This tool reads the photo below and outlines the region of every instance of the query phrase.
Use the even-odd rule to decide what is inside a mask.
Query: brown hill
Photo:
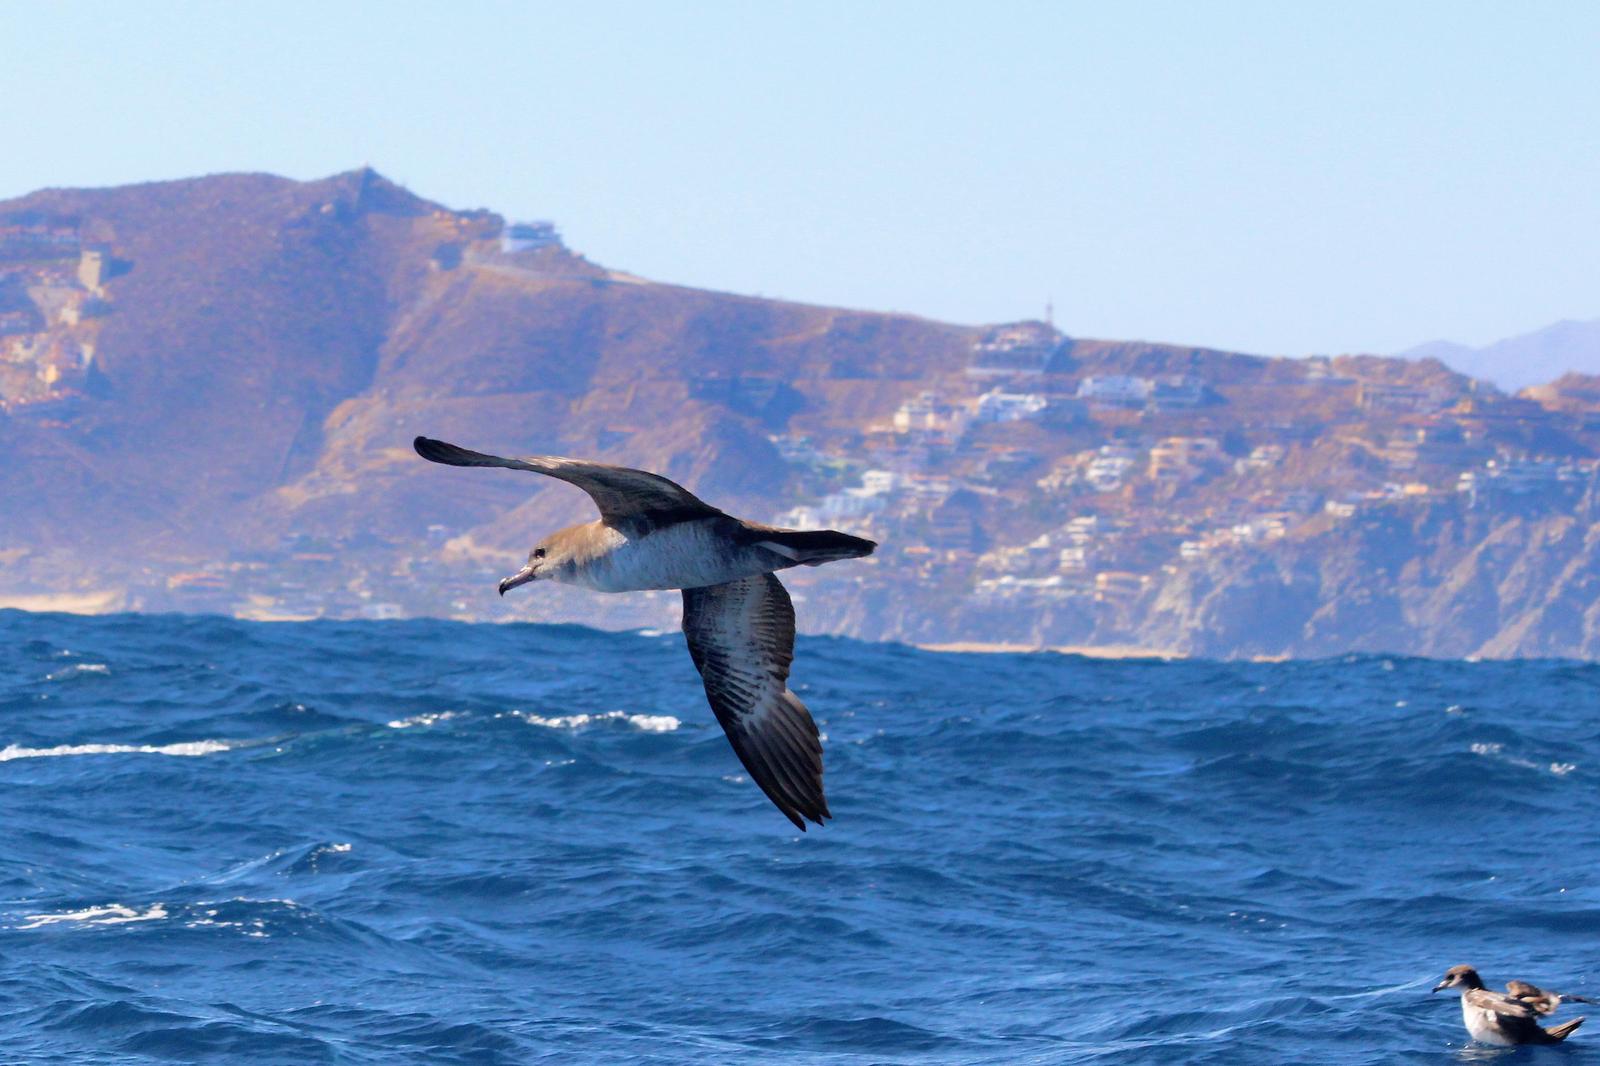
[[[587,500],[564,486],[496,472],[443,471],[415,459],[408,442],[419,431],[495,451],[581,454],[663,471],[734,511],[842,526],[885,540],[874,560],[795,577],[810,628],[908,640],[1148,646],[1209,654],[1327,653],[1354,648],[1453,654],[1600,654],[1590,513],[1600,433],[1600,390],[1575,378],[1512,399],[1434,363],[1364,357],[1289,361],[1152,343],[1067,339],[1046,322],[979,328],[686,289],[607,270],[547,239],[508,252],[498,215],[445,209],[364,170],[310,183],[239,174],[105,190],[46,190],[0,206],[0,551],[0,603],[69,595],[80,605],[218,610],[258,616],[445,614],[670,625],[676,598],[542,594],[502,605],[491,587],[542,529],[588,516]]]

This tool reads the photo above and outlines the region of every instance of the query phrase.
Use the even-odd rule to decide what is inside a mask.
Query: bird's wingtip
[[[429,461],[451,465],[462,465],[453,461],[455,453],[461,450],[443,441],[419,435],[413,439],[413,447],[418,455]]]

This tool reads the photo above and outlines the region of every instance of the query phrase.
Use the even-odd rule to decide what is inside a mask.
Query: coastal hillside
[[[491,451],[577,454],[661,471],[728,509],[762,520],[848,529],[884,542],[872,559],[792,575],[803,628],[878,639],[1151,650],[1215,656],[1324,655],[1359,650],[1448,655],[1599,656],[1600,379],[1571,375],[1513,396],[1431,361],[1357,356],[1285,359],[1072,335],[1071,324],[1038,320],[971,326],[687,289],[600,266],[565,246],[554,226],[441,207],[363,169],[306,184],[266,175],[226,175],[114,189],[42,191],[0,206],[0,604],[216,612],[258,618],[447,616],[581,621],[611,627],[674,625],[676,594],[602,598],[543,587],[499,601],[493,588],[544,530],[590,517],[588,500],[565,485],[502,471],[446,470],[418,460],[409,443],[420,432]]]

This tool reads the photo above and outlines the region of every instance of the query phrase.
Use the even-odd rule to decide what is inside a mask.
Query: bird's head
[[[542,542],[530,551],[526,565],[517,573],[498,582],[498,592],[502,597],[510,589],[538,579],[543,571],[560,561],[552,556],[549,542]]]
[[[1474,968],[1466,965],[1458,965],[1447,970],[1442,980],[1431,990],[1435,992],[1449,988],[1475,989],[1483,987],[1482,981]]]
[[[502,596],[510,589],[535,580],[568,580],[599,550],[591,529],[585,526],[574,526],[555,532],[539,543],[529,553],[527,565],[517,573],[498,582],[498,590]]]

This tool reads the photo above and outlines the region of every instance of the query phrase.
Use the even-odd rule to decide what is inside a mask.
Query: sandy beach
[[[993,642],[953,642],[917,644],[923,650],[940,652],[979,653],[1027,653],[1048,652],[1106,659],[1180,659],[1186,657],[1178,652],[1126,644],[1048,646]]]

